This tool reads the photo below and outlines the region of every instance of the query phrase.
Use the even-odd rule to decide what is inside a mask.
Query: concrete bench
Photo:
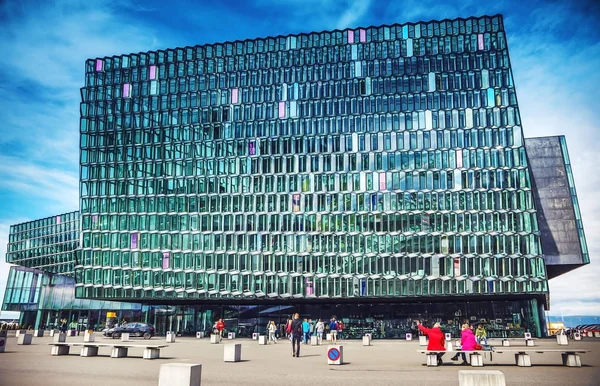
[[[523,342],[524,340],[525,346],[531,347],[535,346],[535,339],[531,338],[506,338],[502,339],[501,344],[504,347],[510,347],[511,345],[511,341],[516,342]]]
[[[577,349],[573,350],[557,349],[537,349],[533,350],[529,349],[514,349],[516,350],[496,348],[494,352],[499,354],[506,353],[514,353],[516,365],[523,367],[531,367],[531,358],[529,353],[539,353],[541,354],[551,352],[556,352],[561,353],[563,365],[570,367],[581,367],[581,360],[579,354],[590,352],[590,350],[581,350]]]
[[[492,351],[484,351],[480,350],[470,351],[444,351],[422,350],[417,350],[418,353],[426,354],[427,358],[427,366],[438,366],[438,359],[437,355],[440,353],[464,353],[469,355],[470,359],[471,366],[476,367],[482,367],[484,354]]]
[[[143,355],[143,359],[156,359],[160,357],[160,349],[163,348],[168,347],[168,345],[147,345],[129,344],[117,343],[113,344],[107,343],[79,343],[56,342],[48,344],[52,346],[51,353],[52,356],[68,355],[71,347],[81,347],[81,351],[80,356],[86,357],[97,356],[100,347],[111,347],[111,357],[116,358],[127,357],[129,348],[144,348]]]

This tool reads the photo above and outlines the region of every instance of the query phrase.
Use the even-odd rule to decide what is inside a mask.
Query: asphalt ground
[[[327,351],[330,345],[316,346],[302,346],[300,358],[291,357],[291,343],[284,338],[277,344],[261,345],[250,339],[223,340],[222,344],[210,344],[209,339],[179,338],[161,351],[161,359],[149,360],[142,359],[143,348],[131,348],[127,358],[110,358],[110,347],[100,347],[98,357],[79,357],[80,348],[74,346],[68,356],[51,356],[51,337],[33,338],[32,345],[17,345],[16,337],[8,337],[6,353],[0,353],[0,386],[64,386],[73,385],[82,386],[157,385],[161,365],[167,363],[202,363],[202,385],[279,385],[292,383],[314,385],[458,385],[458,370],[501,370],[505,375],[507,385],[531,385],[556,386],[600,385],[600,338],[590,338],[576,342],[571,340],[568,347],[558,346],[555,339],[536,339],[536,346],[526,349],[584,349],[592,351],[581,355],[582,367],[574,368],[563,366],[560,352],[531,353],[532,367],[517,367],[513,353],[494,353],[491,361],[489,355],[484,361],[485,367],[462,366],[450,360],[451,353],[444,356],[445,365],[427,368],[425,355],[416,352],[421,348],[417,341],[389,340],[374,340],[371,346],[362,346],[362,342],[357,340],[342,341],[344,366],[327,365]],[[242,345],[242,362],[224,363],[223,358],[224,344],[237,343]],[[155,337],[150,340],[132,339],[133,344],[165,344],[165,337]],[[525,348],[523,341],[511,341],[511,349]],[[96,342],[117,343],[112,339],[96,336]],[[83,342],[83,336],[66,338],[68,342]],[[491,340],[491,344],[500,346],[500,340]]]

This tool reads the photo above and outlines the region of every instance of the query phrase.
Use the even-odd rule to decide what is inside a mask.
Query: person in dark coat
[[[299,317],[299,313],[295,313],[291,324],[292,344],[292,357],[299,357],[300,351],[300,345],[302,341],[303,333],[303,321]]]

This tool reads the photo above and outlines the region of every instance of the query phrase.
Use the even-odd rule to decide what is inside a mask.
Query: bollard
[[[241,344],[226,344],[224,347],[224,362],[237,362],[241,361]]]
[[[259,336],[259,334],[255,332],[253,333],[252,334],[252,338],[253,340],[257,340]]]
[[[176,336],[175,332],[171,331],[167,331],[166,336],[166,342],[169,343],[175,343],[176,337]]]
[[[0,330],[0,353],[6,352],[5,351],[7,342],[7,331],[5,330]]]
[[[86,343],[90,343],[95,341],[95,337],[93,331],[94,330],[86,330],[84,334],[84,342]]]
[[[53,343],[62,343],[66,342],[66,333],[60,332],[56,335],[54,335]]]
[[[54,330],[50,330],[49,332],[49,336],[52,337],[54,337],[56,331]]]
[[[23,333],[19,335],[17,342],[18,345],[30,345],[32,340],[32,334],[28,333]]]
[[[557,344],[560,345],[568,345],[568,341],[567,336],[563,334],[558,334],[560,335],[556,335]]]
[[[595,331],[594,333],[594,337],[599,338],[600,338],[600,333],[599,331]]]
[[[453,349],[453,345],[451,340],[447,340],[445,343],[445,345],[446,351],[451,352],[455,351]]]
[[[315,346],[320,344],[318,337],[319,336],[311,336],[311,338],[310,342],[312,346]]]
[[[76,336],[77,333],[76,330],[72,329],[70,330],[69,331],[69,336]]]
[[[366,336],[363,336],[362,341],[362,345],[365,346],[370,346],[371,344],[371,340],[369,336],[368,335],[364,335]]]
[[[230,339],[228,340],[235,339],[235,333],[231,332],[230,333],[229,331],[228,336],[227,338]]]
[[[217,334],[211,334],[210,337],[210,343],[212,344],[216,344],[220,343],[220,336]]]
[[[451,334],[452,333],[445,333],[445,339],[446,341],[450,341],[452,339]]]
[[[267,336],[263,335],[261,335],[258,337],[258,341],[259,345],[267,345],[268,343],[268,341]]]
[[[405,337],[407,341],[412,341],[412,334],[410,333],[406,333]]]
[[[580,341],[582,339],[581,334],[576,332],[573,336],[574,336],[574,340],[576,341]]]
[[[18,329],[20,330],[16,330],[15,337],[17,337],[17,338],[22,334],[26,333],[27,330],[23,329]]]
[[[532,339],[532,334],[530,332],[526,332],[524,333],[524,337],[527,341],[528,340]]]
[[[200,386],[201,382],[202,364],[174,363],[168,363],[160,366],[159,377],[159,386]]]
[[[130,334],[126,332],[125,332],[121,334],[121,341],[125,342],[130,340]]]
[[[503,372],[496,370],[458,370],[459,380],[459,386],[506,386],[505,376]]]
[[[326,335],[326,340],[329,341],[331,340],[331,335],[332,334],[328,333]]]
[[[330,346],[327,351],[327,361],[328,365],[342,365],[343,363],[343,347],[344,346],[341,345],[337,346]]]
[[[428,342],[427,336],[421,335],[419,337],[419,345],[422,346],[427,346]]]
[[[198,331],[200,332],[196,332],[196,337],[197,339],[204,338],[204,332],[202,331]]]
[[[34,333],[33,336],[36,337],[43,337],[44,335],[44,330],[42,329],[36,329],[35,331],[34,329]]]

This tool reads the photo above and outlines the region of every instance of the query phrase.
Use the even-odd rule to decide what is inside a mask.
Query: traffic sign
[[[340,352],[338,349],[334,347],[335,348],[330,348],[328,351],[328,358],[333,361],[337,361],[338,360],[340,356]]]

